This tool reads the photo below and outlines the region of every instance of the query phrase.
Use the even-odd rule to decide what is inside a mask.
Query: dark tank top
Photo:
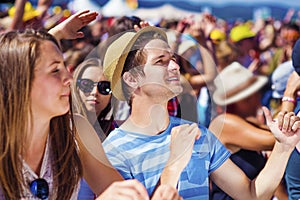
[[[239,167],[242,169],[249,179],[253,180],[259,173],[263,168],[265,166],[266,160],[264,156],[259,153],[255,151],[245,150],[241,150],[231,155],[230,159]],[[212,182],[212,186],[210,195],[210,199],[213,200],[232,200],[232,198],[224,192],[217,186],[213,183]]]

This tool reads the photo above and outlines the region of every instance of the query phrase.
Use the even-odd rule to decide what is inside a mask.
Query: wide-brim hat
[[[225,106],[239,101],[249,96],[257,91],[263,87],[267,83],[268,79],[266,76],[255,75],[249,70],[237,62],[233,62],[233,63],[224,68],[215,79],[214,82],[216,89],[213,95],[213,99],[216,104],[221,106]]]
[[[197,43],[195,41],[189,40],[185,40],[181,42],[178,47],[178,55],[182,55],[188,50],[192,48],[197,48]]]
[[[143,28],[137,32],[131,32],[133,31],[126,32],[122,34],[109,45],[105,54],[103,64],[104,74],[108,79],[111,83],[112,92],[115,97],[120,100],[124,101],[126,99],[123,93],[121,79],[122,73],[126,59],[134,44],[141,35],[148,33],[158,34],[164,38],[167,42],[167,36],[164,30],[157,27],[151,26]]]

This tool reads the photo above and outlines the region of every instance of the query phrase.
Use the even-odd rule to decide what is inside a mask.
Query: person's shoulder
[[[123,132],[119,127],[115,127],[109,134],[106,138],[105,140],[108,140],[106,139],[110,140],[116,137],[117,136],[125,135],[123,134],[124,130]]]
[[[171,116],[170,119],[171,124],[172,122],[172,126],[176,126],[184,124],[192,124],[197,122],[195,122],[191,121],[176,117]],[[201,133],[206,134],[209,132],[210,132],[207,127],[206,127],[199,123],[197,123],[198,126],[201,132]]]
[[[184,119],[172,116],[170,116],[170,123],[175,126],[185,124],[189,124],[196,123],[185,119]]]
[[[103,146],[114,144],[118,144],[123,143],[123,141],[129,140],[130,136],[130,134],[129,134],[125,131],[119,128],[116,128],[110,132],[108,136],[107,136],[103,142]]]

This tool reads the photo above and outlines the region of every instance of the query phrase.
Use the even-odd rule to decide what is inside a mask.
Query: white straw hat
[[[213,95],[213,99],[216,104],[223,106],[231,104],[241,100],[249,96],[264,86],[267,82],[268,78],[265,76],[256,76],[249,70],[237,62],[233,62],[233,63],[224,68],[215,79],[214,82],[216,89]]]

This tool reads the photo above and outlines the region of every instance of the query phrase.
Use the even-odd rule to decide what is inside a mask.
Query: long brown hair
[[[43,31],[26,30],[22,32],[14,31],[5,33],[0,36],[0,95],[0,108],[1,112],[0,119],[0,187],[6,199],[21,199],[23,192],[23,188],[28,186],[22,175],[22,162],[19,156],[23,154],[25,137],[28,135],[28,118],[32,115],[30,105],[30,95],[34,78],[34,72],[37,59],[40,57],[40,48],[43,41],[50,41],[59,46],[53,36]],[[50,122],[50,127],[51,159],[53,174],[53,187],[59,199],[70,199],[72,194],[82,175],[82,168],[77,149],[75,139],[75,131],[72,116],[69,112],[67,114],[53,118]]]
[[[82,115],[87,118],[88,118],[87,110],[85,106],[85,104],[82,100],[79,94],[79,90],[77,86],[77,80],[81,79],[84,72],[87,68],[92,67],[99,67],[102,72],[103,68],[101,60],[97,58],[93,57],[87,59],[78,65],[75,70],[73,75],[74,79],[74,81],[71,87],[71,90],[73,102],[72,106],[73,106],[74,113],[78,113]],[[111,128],[113,120],[113,116],[111,112],[112,106],[112,102],[110,102],[114,99],[111,99],[111,100],[108,104],[101,112],[97,117],[97,122],[95,123],[99,123],[102,130],[104,134],[104,136],[102,136],[97,130],[97,133],[102,141],[108,135],[111,130]],[[97,124],[93,124],[96,129]]]

